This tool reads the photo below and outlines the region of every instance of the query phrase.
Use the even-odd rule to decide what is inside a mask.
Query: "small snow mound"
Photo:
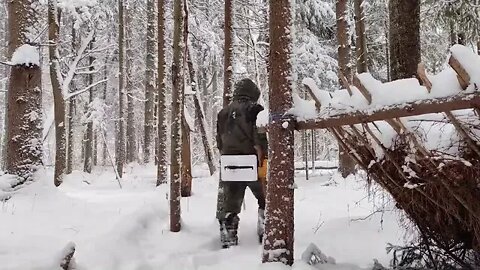
[[[294,106],[287,112],[297,117],[298,120],[309,120],[317,118],[317,113],[315,103],[315,101],[309,101],[302,99],[299,95],[294,93],[293,96],[293,100]]]
[[[325,264],[336,264],[336,262],[334,258],[326,256],[315,244],[311,243],[310,244],[304,252],[303,252],[301,257],[304,262],[310,265]]]
[[[465,46],[457,44],[451,47],[450,50],[455,58],[459,61],[471,78],[471,83],[480,83],[480,57],[471,49]]]
[[[40,65],[40,61],[38,49],[36,47],[26,44],[24,44],[16,49],[12,56],[11,63],[13,65],[27,65],[27,66],[31,65],[35,65],[39,66]]]

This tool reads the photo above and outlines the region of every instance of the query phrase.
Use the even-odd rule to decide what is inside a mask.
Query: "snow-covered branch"
[[[101,80],[88,86],[83,89],[72,93],[68,93],[67,95],[64,95],[65,99],[66,100],[90,90],[92,88],[96,87],[96,86],[106,82],[108,81],[108,79],[104,79],[102,80]]]
[[[95,33],[92,29],[84,40],[83,40],[81,45],[77,52],[77,54],[73,62],[70,64],[68,73],[67,74],[62,85],[62,92],[65,98],[65,100],[71,98],[73,93],[68,94],[69,90],[69,87],[75,75],[77,68],[77,67],[85,52],[88,46],[93,39]],[[89,86],[87,90],[91,88],[90,86]]]
[[[8,62],[2,61],[0,61],[0,64],[8,66],[14,66],[12,63],[7,61]]]

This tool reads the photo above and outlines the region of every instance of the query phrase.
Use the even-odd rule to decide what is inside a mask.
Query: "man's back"
[[[217,124],[217,145],[221,153],[225,155],[245,155],[256,154],[255,145],[259,145],[256,124],[256,119],[258,114],[263,108],[262,106],[246,99],[239,99],[234,101],[219,112]]]

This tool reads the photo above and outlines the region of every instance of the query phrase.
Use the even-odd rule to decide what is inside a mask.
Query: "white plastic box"
[[[221,155],[220,166],[221,168],[220,173],[220,177],[221,181],[229,182],[248,181],[258,181],[257,155]]]

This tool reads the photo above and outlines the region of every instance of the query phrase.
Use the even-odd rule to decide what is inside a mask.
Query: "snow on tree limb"
[[[40,64],[40,57],[39,52],[37,47],[29,45],[30,44],[24,44],[16,49],[12,56],[12,58],[10,62],[11,65],[34,65],[39,66]]]
[[[87,37],[82,40],[82,43],[80,47],[77,51],[77,54],[74,60],[69,66],[69,70],[66,75],[63,82],[62,87],[62,92],[65,97],[71,97],[72,95],[68,93],[71,82],[74,78],[77,67],[85,52],[88,46],[93,39],[94,37],[95,31],[91,30],[88,34]],[[91,87],[86,90],[82,92],[86,91],[91,88]]]
[[[108,79],[104,79],[99,81],[98,81],[88,86],[81,90],[71,93],[66,94],[64,99],[67,100],[73,97],[83,93],[86,92],[92,88],[96,87],[96,86],[106,82],[108,81]]]

